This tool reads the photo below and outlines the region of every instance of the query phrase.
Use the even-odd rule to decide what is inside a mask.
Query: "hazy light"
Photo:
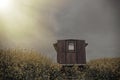
[[[51,35],[53,34],[47,30],[46,25],[43,23],[47,23],[46,14],[44,14],[44,10],[46,10],[48,8],[47,5],[50,1],[44,0],[46,1],[40,0],[35,0],[37,1],[31,0],[0,0],[0,22],[1,20],[3,24],[4,25],[0,26],[0,28],[2,32],[0,32],[0,33],[4,34],[7,41],[6,43],[7,45],[6,44],[7,48],[9,44],[10,47],[18,46],[22,47],[22,46],[26,47],[25,46],[29,47],[31,45],[37,44],[36,42],[38,41],[43,43],[40,44],[46,44],[45,39],[46,41],[48,37],[46,36]],[[38,22],[39,20],[39,24]],[[3,42],[4,44],[4,41]]]
[[[12,0],[0,0],[0,9],[5,11],[6,10],[10,9],[11,7]]]

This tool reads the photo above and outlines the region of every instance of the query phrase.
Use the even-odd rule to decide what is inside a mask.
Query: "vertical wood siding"
[[[55,48],[57,52],[57,62],[61,64],[86,64],[86,53],[85,48],[87,45],[85,42],[85,40],[58,40],[58,41],[55,45],[56,47]],[[69,42],[73,42],[75,45],[75,50],[73,51],[68,50],[68,44]]]

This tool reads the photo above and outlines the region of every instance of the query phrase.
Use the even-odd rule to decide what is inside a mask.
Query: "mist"
[[[0,20],[0,35],[1,39],[0,42],[1,48],[17,48],[15,47],[22,48],[33,49],[51,58],[56,62],[56,53],[53,47],[53,43],[60,39],[85,39],[88,44],[87,49],[86,47],[87,60],[96,59],[96,58],[113,57],[119,57],[120,51],[119,46],[120,48],[120,45],[119,40],[120,40],[119,35],[120,31],[119,30],[120,22],[119,12],[120,14],[119,8],[120,10],[120,1],[118,0],[63,0],[59,1],[57,0],[43,1],[45,2],[39,1],[33,1],[29,0],[25,1],[21,0],[21,1],[18,0],[16,4],[17,4],[17,8],[12,11],[11,12],[12,16],[10,15],[7,17],[12,17],[12,22],[10,18],[6,20],[6,16],[4,19],[4,16],[0,15],[1,19]],[[8,26],[14,26],[14,29],[11,27]],[[13,14],[16,12],[18,14]],[[8,24],[9,22],[9,25],[5,25]]]

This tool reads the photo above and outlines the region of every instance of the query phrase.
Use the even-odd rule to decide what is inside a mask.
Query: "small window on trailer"
[[[69,50],[72,51],[70,50],[74,51],[75,49],[75,44],[73,42],[69,42],[68,46],[68,50]]]

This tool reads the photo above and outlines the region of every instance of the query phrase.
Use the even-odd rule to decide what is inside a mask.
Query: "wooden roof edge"
[[[61,39],[56,41],[67,41],[71,40],[76,41],[86,41],[82,39]]]

